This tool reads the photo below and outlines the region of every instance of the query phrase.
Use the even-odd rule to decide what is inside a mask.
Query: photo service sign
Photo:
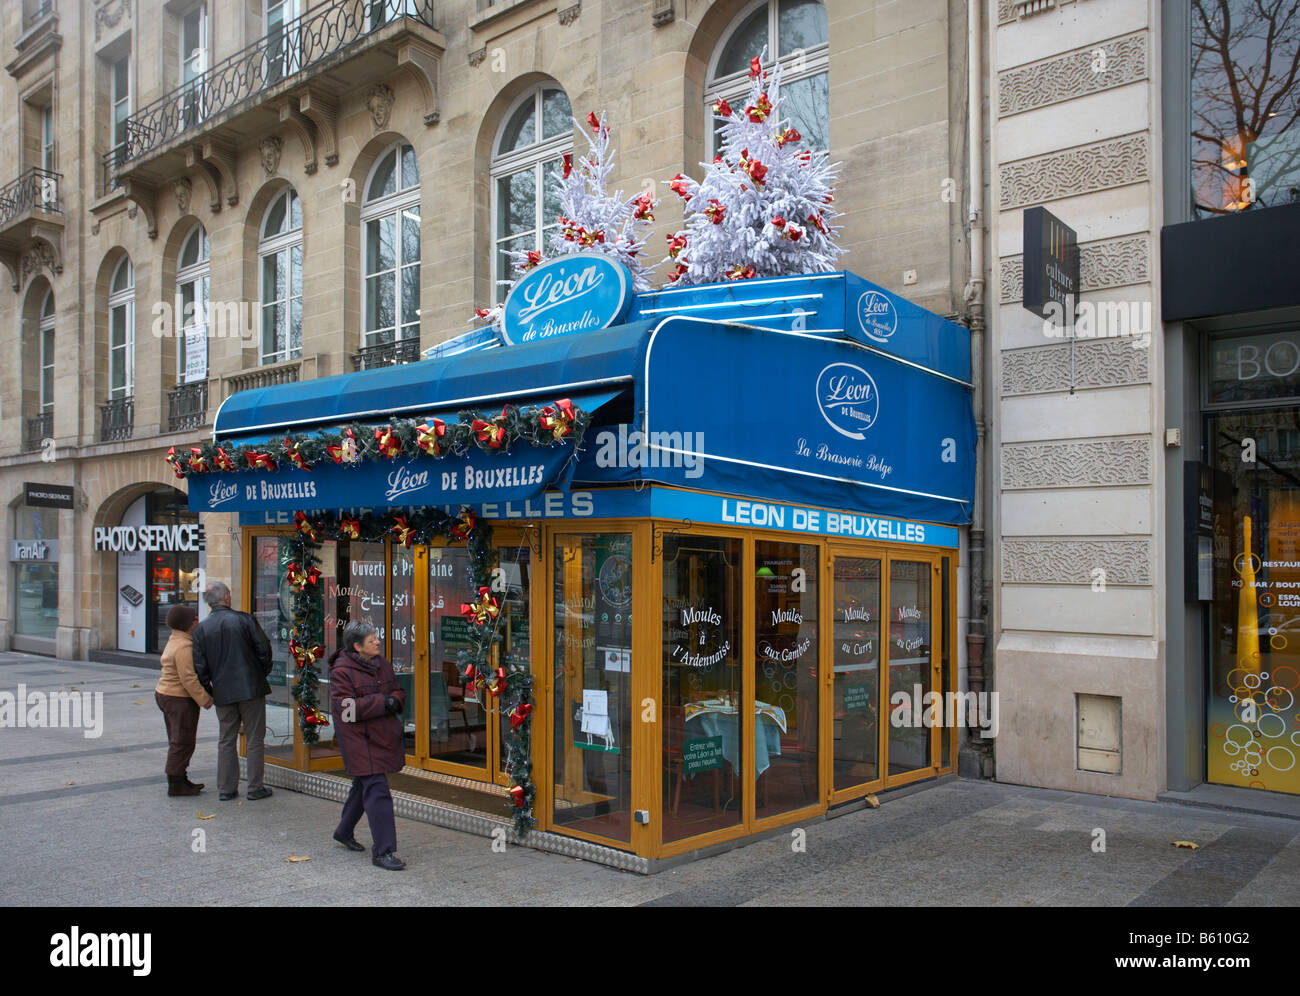
[[[599,254],[578,253],[561,256],[540,265],[527,273],[515,284],[506,300],[503,319],[504,338],[508,344],[520,344],[596,330],[623,323],[632,303],[633,289],[630,271],[620,263]]]
[[[1051,318],[1063,326],[1072,326],[1080,287],[1080,265],[1076,232],[1042,207],[1025,209],[1023,219],[1023,307],[1042,318]]]

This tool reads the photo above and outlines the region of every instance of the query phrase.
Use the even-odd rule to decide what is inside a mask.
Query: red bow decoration
[[[463,508],[455,524],[450,527],[449,536],[453,539],[459,541],[467,540],[476,527],[476,516],[470,508]]]
[[[287,436],[284,441],[284,454],[286,458],[298,468],[307,471],[311,469],[299,449],[298,443],[292,442]]]
[[[720,98],[713,106],[713,111],[715,115],[728,118],[734,113],[729,104],[724,98]]]
[[[721,224],[725,216],[726,208],[715,199],[711,199],[708,206],[704,212],[711,222],[716,225]]]
[[[785,219],[779,215],[771,219],[771,224],[778,229],[783,229],[787,223]]]
[[[802,230],[793,225],[790,225],[784,234],[786,238],[793,242],[798,241],[804,233]]]
[[[524,702],[518,705],[511,711],[510,716],[511,725],[513,729],[517,729],[525,722],[533,707],[531,703]]]
[[[757,78],[761,72],[765,80],[766,76],[766,73],[762,72],[760,60],[758,56],[751,57],[749,75],[751,79]]]
[[[757,187],[764,186],[768,168],[760,160],[748,158],[748,148],[742,149],[739,166],[741,170],[751,177]]]
[[[521,809],[525,804],[525,791],[523,787],[519,785],[515,785],[510,790],[510,795],[516,807]]]
[[[275,463],[269,454],[249,451],[245,455],[250,471],[261,468],[273,472],[276,468]]]
[[[318,583],[321,576],[319,569],[313,566],[304,570],[299,564],[293,563],[288,568],[286,574],[286,580],[293,589],[300,592],[304,590],[308,584]]]
[[[572,158],[571,153],[564,153],[562,156],[562,178],[567,180],[571,174],[572,170]]]
[[[320,726],[329,725],[329,717],[322,713],[318,710],[305,705],[301,707],[304,722],[309,725]]]
[[[446,432],[445,424],[441,419],[433,418],[430,423],[422,423],[416,427],[417,433],[417,446],[431,456],[439,456],[441,452],[439,441],[444,437]]]
[[[635,205],[634,218],[641,220],[655,221],[652,211],[654,204],[652,196],[649,192],[646,192],[633,200],[633,204]]]
[[[349,539],[354,540],[358,539],[360,534],[360,522],[356,520],[344,518],[340,522],[339,526],[341,534]]]
[[[351,429],[345,429],[340,444],[327,445],[326,450],[337,464],[356,462],[357,454],[355,438]]]
[[[475,418],[471,424],[471,428],[475,433],[479,444],[492,449],[500,449],[506,441],[506,430],[505,423],[508,417],[508,409],[503,407],[501,414],[488,421]]]
[[[497,697],[506,690],[507,683],[504,668],[498,668],[496,674],[492,680],[487,686],[487,690],[492,697]]]
[[[289,642],[289,651],[294,660],[297,667],[301,668],[312,661],[322,658],[324,652],[322,647],[318,645],[306,646],[291,638]]]
[[[409,525],[404,515],[396,515],[394,518],[394,524],[390,530],[405,547],[410,548],[414,541],[416,532],[415,528]]]
[[[750,121],[754,123],[762,123],[770,113],[772,109],[771,102],[766,94],[762,92],[754,105],[748,105],[745,110]]]
[[[675,282],[688,271],[688,268],[685,261],[683,261],[678,263],[674,270],[669,273],[669,282]]]
[[[186,476],[179,461],[178,463],[174,445],[169,449],[165,457],[166,462],[171,466],[175,474],[178,479],[182,479]]]
[[[676,235],[665,235],[668,242],[668,253],[671,258],[676,259],[681,251],[687,247],[687,237],[681,233]]]
[[[809,215],[807,220],[809,224],[814,226],[824,234],[828,231],[824,223],[822,214],[820,212],[815,215]]]
[[[296,529],[310,540],[317,541],[317,534],[315,528],[312,523],[302,511],[296,511],[294,515],[294,524]]]
[[[235,469],[235,464],[231,458],[222,447],[218,447],[213,461],[216,468],[225,472],[233,472]]]
[[[795,128],[791,127],[782,130],[777,137],[777,144],[779,148],[790,142],[796,142],[802,139],[801,135]]]
[[[487,586],[480,586],[478,601],[471,603],[462,603],[461,610],[463,616],[481,626],[493,621],[500,615],[500,609],[497,599],[491,593]],[[504,671],[500,676],[504,679]]]
[[[540,251],[530,250],[527,254],[527,260],[523,267],[526,270],[536,266],[540,264],[542,259]]]
[[[192,473],[203,473],[207,472],[209,468],[207,462],[202,455],[202,450],[198,447],[192,447],[190,451],[189,468]]]
[[[586,119],[588,124],[593,130],[593,132],[598,132],[600,129],[600,123],[593,111],[589,111]]]
[[[555,407],[547,406],[541,409],[539,421],[543,429],[550,431],[556,441],[560,441],[565,436],[571,433],[576,417],[570,398],[557,401]]]
[[[753,265],[745,266],[738,264],[724,274],[727,280],[731,280],[750,279],[755,277],[756,271]]]
[[[589,247],[593,245],[597,242],[605,243],[605,234],[603,229],[599,229],[589,232],[580,226],[578,230],[578,241],[585,246]]]
[[[381,455],[389,459],[393,459],[402,454],[402,443],[400,438],[391,426],[386,428],[375,428],[375,439]]]
[[[689,186],[691,180],[679,172],[670,182],[670,189],[680,197],[684,199],[690,197]]]
[[[477,675],[477,671],[473,664],[467,666],[464,679],[467,684],[475,681]]]

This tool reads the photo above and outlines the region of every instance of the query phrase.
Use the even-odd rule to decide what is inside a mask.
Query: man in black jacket
[[[206,586],[203,597],[212,610],[193,632],[193,659],[195,672],[200,682],[213,698],[219,721],[218,767],[217,778],[220,801],[237,799],[239,776],[237,746],[241,723],[246,733],[248,800],[268,798],[273,792],[263,785],[264,769],[264,742],[266,722],[265,698],[271,691],[267,678],[273,666],[270,642],[254,616],[231,609],[231,595],[228,586],[219,581]]]

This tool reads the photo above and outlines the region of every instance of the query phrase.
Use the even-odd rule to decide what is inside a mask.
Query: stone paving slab
[[[1280,817],[1074,794],[992,783],[954,780],[804,828],[802,851],[789,831],[730,852],[643,876],[564,856],[513,846],[498,854],[486,838],[399,818],[399,850],[409,870],[394,874],[371,866],[368,854],[349,853],[330,839],[339,804],[278,788],[269,800],[218,803],[215,792],[216,715],[203,712],[191,777],[210,786],[198,798],[168,799],[162,770],[166,749],[162,718],[151,697],[154,677],[136,668],[0,653],[0,690],[77,688],[105,692],[103,736],[90,740],[78,730],[0,728],[0,902],[9,905],[269,906],[702,905],[1043,906],[1300,905],[1300,821]],[[1097,827],[1107,834],[1104,854],[1091,848]],[[1175,839],[1199,843],[1197,851],[1171,847]],[[307,862],[287,863],[290,854],[310,856]],[[370,840],[363,820],[357,839]]]

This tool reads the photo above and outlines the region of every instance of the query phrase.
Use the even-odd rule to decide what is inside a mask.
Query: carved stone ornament
[[[482,64],[485,60],[487,51],[486,45],[476,50],[470,52],[468,56],[468,62],[471,67],[475,68]]]
[[[56,272],[56,263],[54,254],[49,245],[41,241],[33,240],[23,255],[21,263],[21,282],[25,284],[31,277],[39,273],[42,268],[47,269],[52,273]]]
[[[183,177],[176,182],[175,187],[175,192],[179,214],[187,214],[190,208],[193,186],[192,181],[187,177]]]
[[[1148,33],[1142,31],[1094,45],[1080,48],[1043,61],[999,73],[999,116],[1003,118],[1019,113],[1146,79],[1148,75]]]
[[[577,3],[558,11],[558,17],[559,23],[563,26],[568,26],[574,23],[578,18],[581,12],[581,3]]]
[[[1082,292],[1145,283],[1150,279],[1151,244],[1149,236],[1143,235],[1123,236],[1080,244],[1080,278]],[[1000,299],[1002,303],[1013,303],[1023,299],[1023,259],[1021,254],[1000,258]]]
[[[1151,585],[1152,548],[1150,539],[1016,539],[1002,540],[1002,582],[1008,583],[1089,585],[1102,576],[1095,573],[1099,569],[1104,572],[1104,580],[1106,584]]]
[[[130,0],[95,0],[98,9],[94,12],[95,32],[96,43],[100,40],[104,29],[113,29],[122,21],[123,17],[129,15],[131,9]]]
[[[277,172],[280,162],[283,144],[281,139],[276,136],[269,136],[262,139],[259,145],[261,163],[268,177],[273,175]]]
[[[1000,206],[1003,210],[1043,203],[1059,198],[1146,182],[1150,176],[1150,157],[1149,136],[1145,133],[1137,133],[1009,163],[999,168]]]
[[[1142,340],[1128,336],[1116,336],[1104,339],[1080,339],[1075,342],[1073,378],[1075,386],[1080,389],[1125,386],[1150,382],[1150,348],[1138,348]],[[1070,386],[1071,370],[1070,341],[1066,339],[1049,345],[1002,351],[1002,396],[1008,397],[1066,390]]]
[[[1151,478],[1151,441],[1149,437],[1134,438],[1113,438],[1060,442],[1004,444],[1001,455],[1002,487],[1007,490],[1150,484]]]
[[[380,83],[371,87],[367,94],[366,104],[377,132],[387,127],[395,97],[393,90],[385,84]]]

